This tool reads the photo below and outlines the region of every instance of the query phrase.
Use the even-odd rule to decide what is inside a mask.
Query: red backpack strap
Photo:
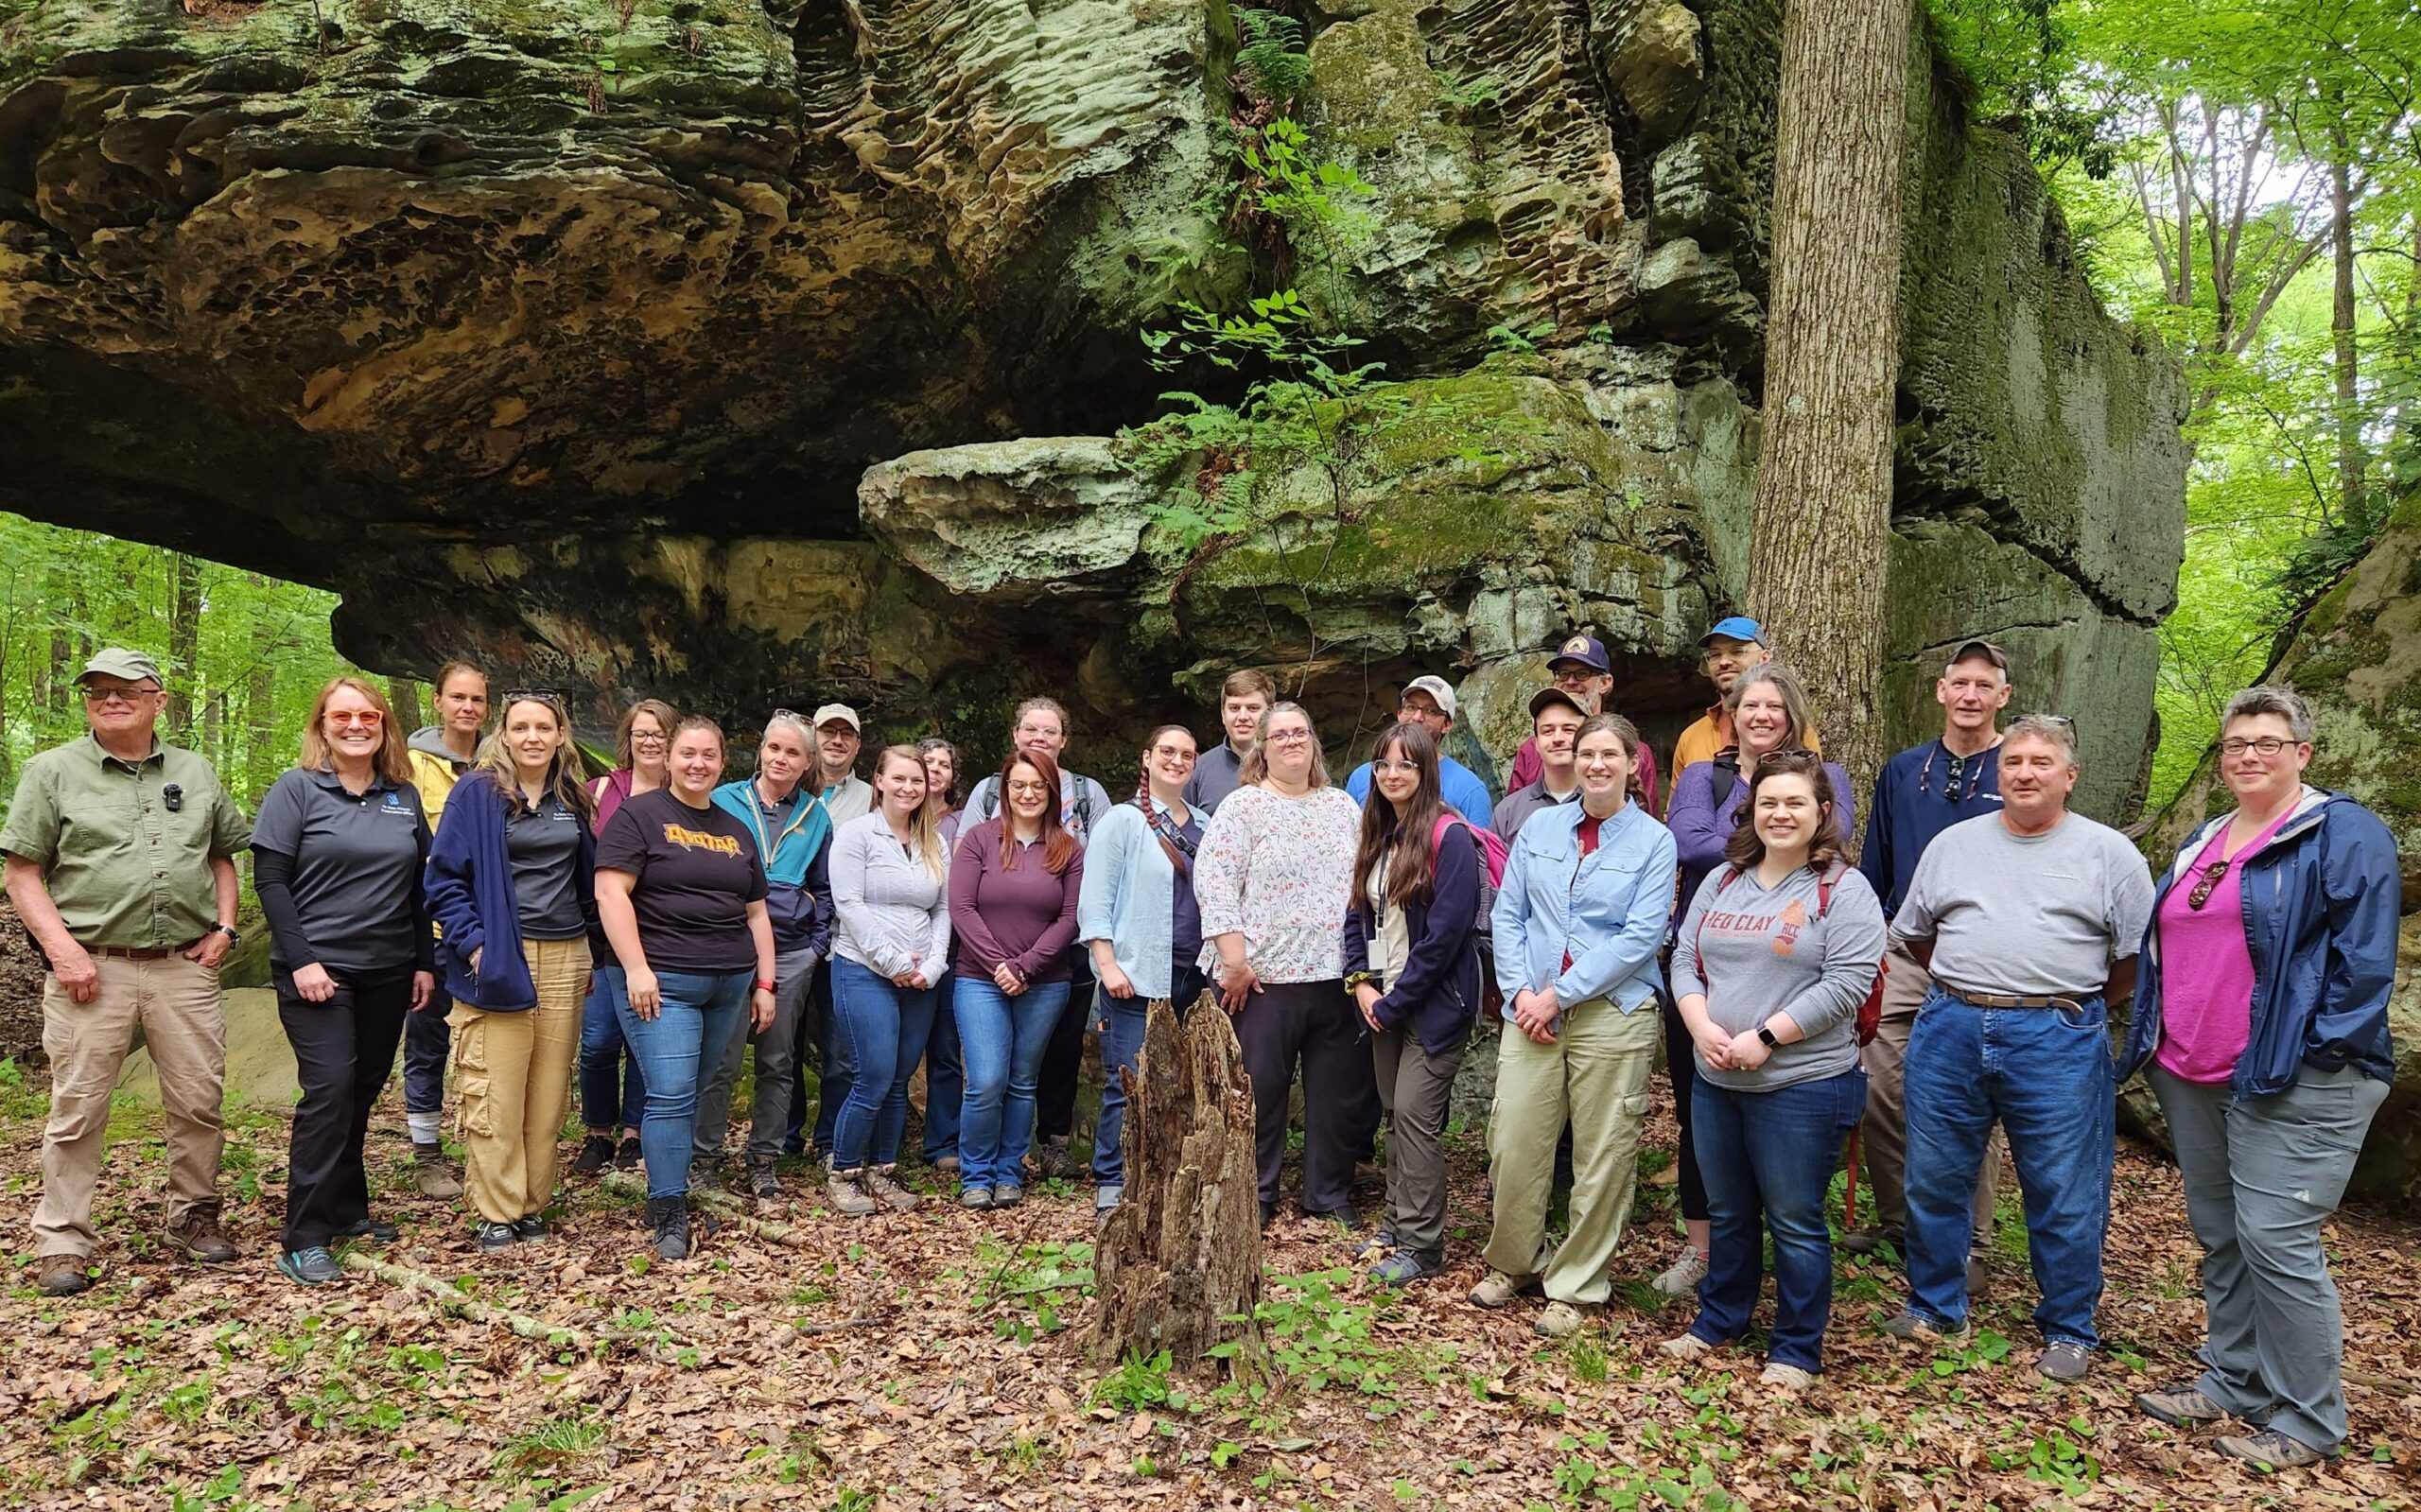
[[[1741,875],[1741,868],[1727,862],[1716,886],[1717,896],[1726,889]],[[1703,930],[1703,915],[1700,916],[1694,937],[1694,947],[1702,940]]]
[[[1822,919],[1828,912],[1836,885],[1848,871],[1847,863],[1837,859],[1820,875],[1818,882],[1820,904],[1817,919]]]

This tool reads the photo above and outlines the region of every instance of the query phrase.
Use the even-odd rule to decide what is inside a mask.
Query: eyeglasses
[[[2303,743],[2295,740],[2273,737],[2265,737],[2256,739],[2232,738],[2224,739],[2219,744],[2222,755],[2229,757],[2239,756],[2250,752],[2266,758],[2275,756],[2285,750]]]
[[[131,704],[139,699],[158,694],[164,690],[157,686],[127,687],[94,687],[88,686],[82,689],[82,697],[88,704],[103,704],[114,701]]]
[[[1038,781],[1012,781],[1008,786],[1008,792],[1013,795],[1040,797],[1048,794],[1048,786]]]
[[[665,743],[670,738],[662,731],[648,731],[633,730],[629,737],[630,742],[635,746],[645,744],[650,745]]]
[[[1197,753],[1192,749],[1175,747],[1170,745],[1158,745],[1151,749],[1149,754],[1156,758],[1172,759],[1190,764],[1197,759]]]
[[[1417,764],[1409,761],[1373,761],[1373,772],[1380,774],[1417,774],[1420,769]]]
[[[384,716],[376,711],[328,710],[323,712],[323,718],[327,723],[337,726],[357,726],[367,729],[377,729],[383,722]]]
[[[2203,868],[2196,885],[2189,893],[2186,900],[2188,909],[2199,912],[2206,905],[2220,882],[2225,876],[2232,862],[2226,860],[2213,861]]]
[[[1265,739],[1271,743],[1282,745],[1295,745],[1308,742],[1313,737],[1308,729],[1289,729],[1270,732]]]

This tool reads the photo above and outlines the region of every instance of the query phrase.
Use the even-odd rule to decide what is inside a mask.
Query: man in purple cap
[[[1554,686],[1568,695],[1585,718],[1605,711],[1605,701],[1613,686],[1610,658],[1602,641],[1584,634],[1575,634],[1559,646],[1547,668]],[[1508,793],[1538,782],[1545,772],[1535,736],[1525,739],[1515,756],[1507,784]],[[1633,775],[1633,785],[1646,810],[1652,815],[1661,812],[1653,752],[1643,743]]]

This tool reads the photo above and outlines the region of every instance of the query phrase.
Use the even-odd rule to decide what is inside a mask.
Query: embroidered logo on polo
[[[668,822],[662,830],[666,843],[690,850],[702,850],[720,855],[738,857],[740,853],[739,838],[687,828],[677,824]]]

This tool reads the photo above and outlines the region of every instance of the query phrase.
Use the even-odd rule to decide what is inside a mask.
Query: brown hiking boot
[[[217,1204],[199,1204],[170,1224],[165,1231],[168,1243],[191,1260],[207,1263],[222,1263],[235,1260],[239,1252],[224,1234],[220,1225],[220,1209]]]
[[[61,1253],[42,1256],[37,1263],[37,1282],[44,1294],[50,1295],[65,1295],[81,1292],[93,1284],[89,1272],[92,1262],[88,1257]]]
[[[876,1168],[868,1171],[863,1179],[863,1187],[867,1193],[899,1210],[912,1210],[920,1205],[921,1196],[896,1182],[893,1168]]]
[[[462,1195],[463,1188],[444,1154],[442,1143],[420,1144],[416,1142],[413,1147],[413,1174],[417,1190],[423,1196],[438,1200],[452,1200]]]
[[[837,1211],[845,1216],[861,1217],[870,1215],[880,1210],[881,1204],[865,1190],[858,1173],[834,1173],[828,1177],[826,1187],[826,1201]]]

